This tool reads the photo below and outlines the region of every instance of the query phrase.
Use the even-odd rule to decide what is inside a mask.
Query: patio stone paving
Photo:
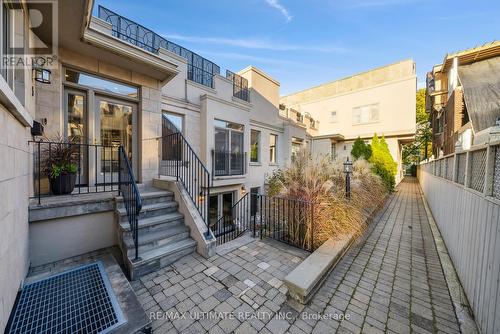
[[[283,285],[283,278],[301,262],[309,253],[271,240],[254,239],[249,243],[229,252],[206,259],[196,254],[188,256],[161,270],[145,276],[131,283],[147,314],[152,315],[154,333],[186,332],[195,333],[254,333],[259,332],[266,333],[270,331],[280,333],[280,322],[273,321],[273,317],[286,303],[287,288]]]
[[[414,179],[407,179],[399,185],[397,192],[391,196],[383,209],[360,240],[355,243],[332,272],[308,305],[304,307],[287,299],[283,278],[300,263],[306,254],[273,241],[255,241],[225,254],[206,259],[195,254],[187,257],[164,269],[146,276],[132,284],[145,310],[153,319],[153,333],[160,333],[298,333],[460,333],[456,317],[417,184]]]

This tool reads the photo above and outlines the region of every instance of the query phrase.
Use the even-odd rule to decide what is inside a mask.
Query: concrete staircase
[[[130,279],[135,279],[169,265],[184,256],[193,253],[196,247],[196,242],[190,237],[189,229],[184,223],[184,216],[178,212],[178,204],[174,199],[173,193],[165,190],[150,189],[141,191],[142,207],[138,222],[139,228],[139,254],[140,260],[134,262],[135,248],[131,231],[122,197],[116,197],[116,212],[118,224],[118,235],[119,245],[122,251],[124,262],[129,271]]]

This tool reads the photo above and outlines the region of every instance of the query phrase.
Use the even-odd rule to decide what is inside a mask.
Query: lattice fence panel
[[[493,183],[493,192],[492,194],[494,198],[500,199],[500,146],[496,146],[494,150],[495,150],[494,168]]]
[[[453,180],[453,178],[454,162],[453,157],[449,157],[445,159],[445,178],[448,180]]]
[[[458,155],[457,156],[457,183],[464,185],[465,183],[466,160],[466,154],[460,154]]]
[[[437,161],[436,162],[437,166],[436,171],[436,176],[437,176],[441,177],[443,174],[443,160],[439,160]]]
[[[472,152],[472,156],[471,163],[472,163],[471,170],[471,177],[470,188],[471,188],[480,192],[484,191],[484,183],[486,167],[486,149],[482,149],[484,150],[480,150]]]

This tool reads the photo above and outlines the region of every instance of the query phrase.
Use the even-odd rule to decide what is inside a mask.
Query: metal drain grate
[[[106,273],[101,262],[95,262],[39,280],[24,286],[17,302],[9,328],[6,333],[35,333],[39,334],[74,333],[105,333],[124,323],[124,318]]]

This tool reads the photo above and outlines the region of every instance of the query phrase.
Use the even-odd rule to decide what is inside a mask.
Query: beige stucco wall
[[[19,288],[26,275],[29,265],[28,238],[28,197],[29,181],[28,166],[29,157],[28,152],[29,128],[25,127],[7,111],[0,103],[0,226],[2,230],[0,234],[0,332],[3,332]]]
[[[31,222],[29,227],[30,237],[30,256],[32,266],[36,266],[64,259],[89,252],[99,249],[117,245],[117,235],[114,211],[103,212],[60,218],[43,221]]]
[[[351,138],[373,136],[374,132],[380,135],[405,134],[414,133],[416,128],[415,119],[415,109],[416,77],[415,76],[369,88],[308,102],[295,106],[302,114],[307,112],[320,121],[320,126],[318,132],[319,136],[342,134],[346,139]],[[353,108],[372,104],[379,104],[379,121],[363,124],[353,124]],[[337,122],[331,122],[331,111],[337,111]]]

